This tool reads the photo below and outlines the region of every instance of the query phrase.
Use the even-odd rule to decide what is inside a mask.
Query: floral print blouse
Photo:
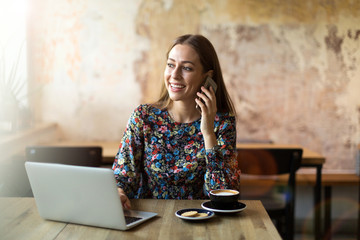
[[[238,189],[240,181],[240,172],[237,167],[235,155],[236,140],[235,117],[228,114],[218,113],[215,118],[215,132],[218,145],[211,149],[205,149],[203,137],[200,128],[201,119],[190,123],[178,123],[171,118],[167,110],[161,110],[150,105],[144,104],[137,107],[131,115],[112,168],[114,172],[118,187],[122,188],[129,198],[151,198],[174,199],[202,199],[207,198],[208,192],[212,189],[227,188]]]

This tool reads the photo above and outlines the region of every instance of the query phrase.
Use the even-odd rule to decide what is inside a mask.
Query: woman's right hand
[[[131,204],[129,198],[128,198],[123,190],[124,189],[118,188],[118,193],[120,197],[121,202],[124,208],[127,209],[131,209]]]

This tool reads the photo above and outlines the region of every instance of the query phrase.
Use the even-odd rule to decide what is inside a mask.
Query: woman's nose
[[[181,68],[179,67],[175,67],[172,72],[172,78],[177,79],[181,76],[181,71],[180,73]]]

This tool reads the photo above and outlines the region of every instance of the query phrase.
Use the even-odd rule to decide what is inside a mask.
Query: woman
[[[236,136],[235,112],[231,101],[225,87],[220,66],[216,52],[209,40],[200,35],[186,35],[176,38],[167,55],[167,63],[164,73],[164,82],[159,100],[153,104],[142,104],[132,113],[116,156],[113,168],[119,189],[120,198],[125,208],[130,208],[129,198],[197,199],[205,199],[210,189],[227,188],[238,189],[240,180],[240,172],[237,168],[237,163],[235,158]],[[216,94],[212,86],[207,90],[203,85],[205,80],[208,76],[213,78],[217,85]]]

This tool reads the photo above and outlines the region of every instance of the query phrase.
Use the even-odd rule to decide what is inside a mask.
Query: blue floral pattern
[[[161,110],[150,105],[144,104],[136,108],[130,118],[112,168],[118,185],[123,189],[129,198],[151,198],[174,199],[202,199],[207,198],[207,193],[212,189],[227,188],[238,189],[240,181],[240,170],[238,170],[235,155],[236,140],[235,117],[228,114],[218,113],[215,118],[215,132],[218,144],[214,148],[205,150],[203,137],[200,128],[201,119],[191,123],[178,123],[171,118],[167,110]]]

